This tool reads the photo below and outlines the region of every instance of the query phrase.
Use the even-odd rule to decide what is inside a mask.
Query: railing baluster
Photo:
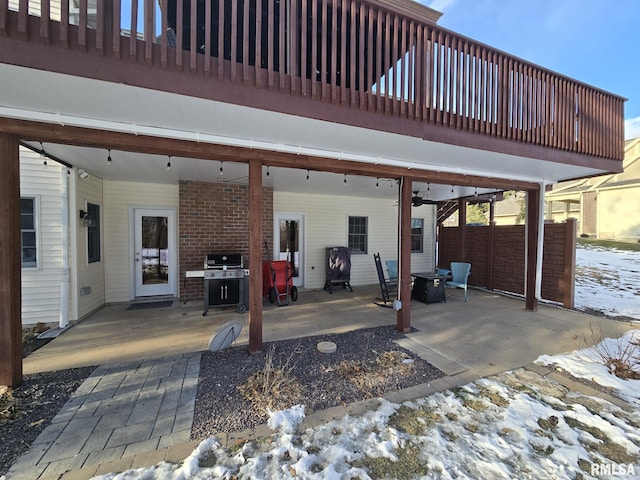
[[[289,34],[290,47],[289,68],[288,72],[291,80],[291,93],[295,95],[298,91],[297,82],[298,82],[300,73],[299,68],[298,41],[298,19],[297,8],[298,0],[291,0],[290,6],[291,12],[291,20],[289,25],[290,29]]]
[[[300,24],[301,30],[300,59],[301,95],[305,97],[308,95],[308,82],[307,78],[308,74],[307,68],[308,32],[308,24],[307,20],[308,16],[308,4],[307,0],[301,0],[301,12],[300,16],[301,20]]]
[[[167,0],[160,0],[160,11],[162,16],[161,21],[160,44],[161,55],[160,62],[162,67],[167,69],[168,57],[168,36],[167,38],[169,28],[168,23],[168,11]]]
[[[257,88],[261,88],[263,83],[262,80],[262,0],[256,0],[256,27],[255,50],[255,80]],[[306,2],[303,0],[303,4]]]
[[[377,18],[376,20],[377,24],[376,35],[377,38],[376,43],[376,61],[375,82],[373,82],[374,78],[371,79],[372,85],[376,84],[375,103],[375,111],[379,112],[383,110],[382,99],[382,93],[381,82],[384,74],[383,45],[382,41],[383,35],[383,15],[381,11],[377,10],[376,13]]]
[[[327,96],[328,62],[328,5],[327,0],[322,0],[322,7],[321,38],[321,67],[320,71],[321,81],[321,97],[323,100]]]
[[[279,3],[279,53],[279,62],[278,67],[280,86],[280,91],[285,91],[285,76],[288,70],[287,67],[287,53],[285,49],[285,28],[286,22],[285,1],[281,0]],[[233,64],[233,58],[232,60],[232,66]]]
[[[451,118],[451,94],[452,86],[451,69],[452,65],[451,58],[452,51],[451,53],[450,37],[448,33],[443,36],[443,52],[444,58],[443,69],[443,116],[442,121],[443,125],[448,126]]]
[[[375,58],[373,54],[374,50],[381,51],[378,44],[378,48],[374,48],[374,38],[373,33],[376,27],[376,18],[377,14],[374,12],[373,7],[369,7],[367,33],[367,75],[365,79],[364,91],[366,92],[366,107],[368,111],[374,111],[375,107],[375,99],[373,95],[373,86],[374,82],[373,78],[374,64]]]
[[[396,97],[399,101],[398,108],[395,110],[402,116],[404,116],[406,112],[406,93],[407,71],[406,73],[407,63],[406,61],[407,53],[406,47],[407,43],[406,20],[402,19],[400,26],[400,33],[395,36],[401,38],[398,53],[400,57],[399,61],[396,65],[397,68],[399,62],[399,73],[398,77],[400,84],[400,89],[399,93]]]
[[[347,84],[347,41],[346,42],[347,34],[347,15],[348,9],[347,4],[347,0],[342,0],[340,11],[341,26],[339,39],[340,49],[340,61],[338,101],[343,104],[346,102]],[[335,4],[338,0],[334,0]]]
[[[28,37],[28,22],[29,0],[19,0],[18,13],[18,32]]]
[[[398,97],[399,97],[397,89],[398,89],[399,69],[398,65],[399,61],[399,44],[400,28],[398,14],[393,14],[393,28],[392,33],[393,37],[391,61],[390,76],[391,93],[390,97],[391,107],[390,113],[394,115],[399,113]]]
[[[225,55],[225,8],[225,4],[224,0],[218,0],[218,56],[217,60],[218,64],[218,79],[223,81],[224,77]],[[269,0],[270,4],[274,1],[273,0]],[[272,18],[272,15],[269,16]]]
[[[130,45],[129,54],[131,58],[135,60],[137,56],[137,29],[138,7],[138,1],[131,1],[130,30]]]
[[[147,64],[152,64],[152,53],[155,34],[154,29],[154,8],[155,4],[154,0],[145,0],[144,5],[144,29],[145,51],[145,59]]]
[[[82,50],[86,52],[87,42],[88,16],[88,0],[80,0],[79,5],[79,10],[78,39],[78,43]]]
[[[176,0],[176,67],[178,71],[182,71],[183,67],[183,58],[184,44],[183,40],[184,36],[184,17],[183,10],[184,6],[183,2],[188,0]]]
[[[112,31],[112,48],[114,57],[119,59],[121,54],[121,0],[113,0]],[[62,0],[61,7],[61,12],[62,16],[61,23],[61,39],[65,45],[68,40],[68,36],[69,4],[69,0]],[[62,39],[63,31],[65,32],[64,36],[65,36],[64,40]]]
[[[428,31],[429,35],[429,40],[428,55],[431,68],[427,70],[427,83],[428,81],[427,97],[425,102],[428,106],[429,122],[433,124],[436,120],[436,108],[437,102],[436,98],[438,93],[437,85],[438,61],[438,48],[435,28],[429,27]]]
[[[334,102],[338,99],[338,57],[337,33],[338,27],[338,10],[337,8],[338,0],[333,0],[331,3],[332,10],[331,21],[331,50],[330,54],[331,82],[330,86],[331,94],[331,101]]]
[[[7,35],[8,27],[8,19],[9,15],[8,0],[0,0],[0,35],[5,36]]]
[[[249,26],[250,0],[243,0],[243,21],[242,44],[243,47],[242,52],[243,80],[245,85],[249,85],[249,44],[250,40],[249,35]]]
[[[318,77],[318,31],[317,27],[318,23],[318,13],[317,8],[318,2],[315,0],[311,1],[312,8],[311,42],[311,67],[310,71],[311,87],[311,95],[313,99],[316,99],[318,95],[317,91]]]
[[[390,78],[392,75],[392,70],[391,33],[392,29],[391,22],[391,16],[388,12],[386,15],[385,32],[385,50],[383,64],[383,72],[385,79],[384,86],[385,84],[384,109],[385,113],[391,113],[390,102],[390,97],[393,91],[393,82]]]
[[[414,90],[415,86],[415,74],[416,70],[415,67],[416,59],[415,42],[415,23],[411,20],[409,26],[408,60],[408,66],[407,75],[408,79],[407,86],[407,93],[408,91],[407,100],[408,110],[407,112],[409,119],[414,119],[414,111],[415,94]]]
[[[358,92],[359,92],[357,80],[356,66],[361,55],[357,55],[356,48],[358,41],[358,18],[355,0],[350,0],[350,28],[351,32],[350,45],[350,78],[348,95],[350,99],[350,105],[355,108]],[[360,77],[364,74],[364,69],[359,69]],[[362,44],[360,44],[360,52],[364,51]],[[362,36],[361,32],[360,39]]]
[[[41,0],[40,4],[41,8],[40,25],[40,36],[43,40],[45,44],[50,44],[50,0]],[[101,49],[98,50],[101,51]]]
[[[204,26],[205,32],[204,39],[205,37],[204,46],[205,47],[204,54],[204,70],[205,76],[209,77],[211,73],[212,49],[212,30],[211,26],[212,18],[212,0],[205,1],[205,19]]]
[[[230,57],[231,62],[230,65],[230,78],[232,83],[235,83],[237,79],[237,66],[238,62],[237,47],[238,32],[237,31],[238,28],[237,1],[231,1],[231,24]],[[282,15],[282,7],[280,12]],[[282,56],[280,61],[282,64]],[[282,21],[282,17],[280,20]]]
[[[373,44],[371,41],[367,44],[365,39],[368,33],[366,29],[367,27],[366,9],[365,5],[361,2],[359,13],[359,26],[360,30],[358,54],[359,61],[358,70],[358,99],[359,107],[362,111],[367,108],[367,97],[366,93],[368,89],[366,86],[370,78],[368,66],[365,69],[365,59],[368,54],[373,48]]]
[[[424,87],[423,82],[423,74],[425,63],[424,58],[424,46],[423,39],[424,33],[422,24],[418,24],[416,27],[416,41],[415,48],[416,52],[415,61],[415,82],[414,86],[415,92],[414,117],[419,121],[423,121],[423,101],[422,92]]]

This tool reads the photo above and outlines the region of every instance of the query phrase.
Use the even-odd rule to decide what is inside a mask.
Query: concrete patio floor
[[[584,345],[580,341],[584,335],[591,338],[590,327],[608,337],[617,337],[629,329],[639,328],[638,323],[616,321],[542,304],[537,312],[525,311],[523,300],[472,289],[469,302],[464,302],[461,290],[447,290],[447,303],[427,304],[412,301],[411,324],[418,331],[408,334],[403,346],[426,359],[449,375],[465,370],[481,377],[529,364],[541,354],[554,354],[569,351]],[[226,321],[234,320],[242,322],[243,328],[236,345],[248,344],[248,314],[237,314],[234,308],[209,309],[208,316],[202,316],[203,306],[198,302],[181,303],[175,300],[171,307],[127,310],[129,303],[106,306],[24,359],[24,374],[69,368],[139,360],[206,350],[211,337]],[[278,307],[265,302],[263,317],[263,339],[264,343],[290,338],[341,332],[383,325],[395,325],[396,311],[374,304],[380,292],[377,286],[356,286],[353,292],[337,288],[333,294],[320,290],[301,291],[297,302]]]

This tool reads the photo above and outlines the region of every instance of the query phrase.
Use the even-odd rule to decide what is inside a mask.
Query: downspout
[[[70,173],[68,168],[64,167],[61,170],[61,191],[62,209],[61,213],[62,219],[62,277],[60,291],[60,304],[59,327],[64,328],[68,327],[69,323],[69,306],[70,284],[69,251],[69,177]]]
[[[546,183],[541,181],[540,186],[539,204],[538,227],[538,233],[536,265],[536,274],[535,297],[538,301],[542,300],[541,294],[542,278],[543,258],[544,236],[545,215],[543,214],[545,205],[545,199]]]

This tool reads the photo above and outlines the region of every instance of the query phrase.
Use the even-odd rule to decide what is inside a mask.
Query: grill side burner
[[[245,271],[243,268],[243,260],[241,254],[210,254],[205,257],[204,264],[204,309],[203,316],[207,316],[209,307],[236,306],[237,313],[243,313],[247,310],[244,301],[244,283]]]

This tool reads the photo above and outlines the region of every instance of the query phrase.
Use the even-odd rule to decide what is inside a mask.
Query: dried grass
[[[609,372],[619,378],[626,380],[631,379],[640,380],[640,342],[625,342],[622,338],[618,338],[613,346],[604,341],[605,337],[601,326],[596,330],[590,322],[590,333],[585,335],[577,341],[580,343],[579,348],[588,348],[595,352],[601,363],[606,366]]]
[[[253,407],[262,413],[267,413],[267,411],[288,408],[303,396],[304,390],[302,386],[291,372],[294,367],[293,358],[298,349],[294,349],[283,364],[277,367],[274,366],[274,360],[275,346],[272,345],[266,354],[264,367],[259,371],[253,374],[241,385],[237,387],[242,396],[253,405]]]

